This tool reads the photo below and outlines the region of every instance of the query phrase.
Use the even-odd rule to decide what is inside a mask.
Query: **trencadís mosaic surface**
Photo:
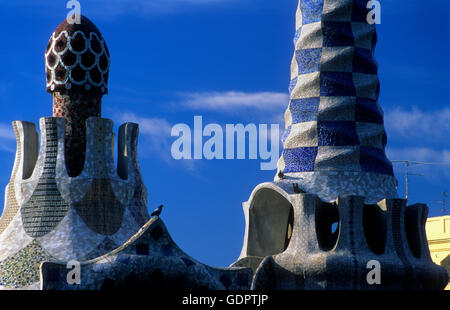
[[[138,169],[136,143],[138,126],[130,123],[122,125],[119,136],[120,143],[119,168],[115,167],[112,151],[112,121],[99,118],[92,118],[88,120],[86,163],[80,176],[73,178],[68,175],[64,159],[64,149],[65,123],[63,118],[41,118],[41,137],[40,152],[38,156],[26,154],[31,150],[26,148],[18,152],[12,179],[7,188],[8,193],[4,215],[1,220],[0,249],[0,287],[13,288],[21,288],[32,285],[39,286],[39,264],[45,260],[81,260],[90,259],[104,254],[121,245],[137,232],[144,222],[149,219],[147,211],[147,192]],[[36,134],[33,127],[21,122],[15,122],[18,146],[33,144]],[[28,173],[27,169],[33,170],[31,176],[23,180],[23,175]],[[29,162],[29,158],[36,158],[34,169]],[[127,151],[125,158],[125,147]]]
[[[45,56],[47,79],[47,90],[53,97],[53,117],[40,118],[40,140],[34,123],[15,121],[13,125],[17,140],[17,151],[11,178],[6,190],[6,199],[4,211],[0,220],[0,289],[40,289],[39,268],[43,261],[89,260],[102,255],[120,246],[138,231],[149,219],[147,208],[147,190],[142,180],[137,154],[138,124],[127,123],[120,126],[118,134],[118,150],[117,163],[114,162],[113,147],[114,143],[113,124],[111,120],[101,118],[101,108],[102,96],[107,93],[107,84],[109,72],[109,54],[104,38],[92,22],[83,16],[80,24],[68,24],[66,20],[57,28],[51,37]]]
[[[284,150],[278,164],[279,171],[284,174],[285,178],[275,177],[276,182],[298,183],[304,191],[316,194],[325,201],[333,201],[341,194],[365,196],[368,203],[375,203],[385,198],[397,198],[396,183],[391,163],[385,155],[385,148],[387,140],[383,122],[383,112],[378,103],[379,90],[378,69],[374,54],[377,38],[376,27],[367,22],[367,1],[347,0],[300,0],[298,6],[295,39],[294,37],[295,51],[291,65],[290,102],[285,114],[286,131],[282,139]]]

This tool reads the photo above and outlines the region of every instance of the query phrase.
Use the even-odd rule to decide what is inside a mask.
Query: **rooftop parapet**
[[[86,222],[98,222],[101,227],[107,226],[99,219],[95,217],[101,209],[105,215],[111,212],[118,213],[113,218],[119,217],[116,221],[104,218],[104,222],[117,227],[101,231],[106,234],[115,232],[120,226],[123,207],[118,207],[138,203],[139,207],[134,214],[138,218],[144,215],[144,220],[148,218],[146,207],[147,191],[142,182],[137,153],[138,125],[133,123],[125,123],[119,128],[118,142],[118,164],[114,163],[113,148],[113,123],[110,119],[94,118],[89,118],[87,122],[87,149],[84,168],[78,177],[70,177],[67,171],[65,157],[65,120],[61,118],[48,117],[40,119],[41,138],[39,152],[37,146],[38,139],[34,124],[18,121],[13,124],[17,137],[17,145],[16,158],[10,183],[7,187],[7,197],[5,205],[5,212],[1,220],[0,228],[4,229],[15,214],[21,209],[23,218],[27,232],[35,237],[44,235],[53,229],[67,213],[70,205],[79,205],[84,198],[84,212]],[[44,227],[36,218],[47,217]],[[106,192],[110,194],[109,198],[117,202],[108,201]],[[97,208],[92,208],[92,204],[96,204]],[[89,208],[91,214],[85,214]],[[90,200],[86,203],[87,195]]]

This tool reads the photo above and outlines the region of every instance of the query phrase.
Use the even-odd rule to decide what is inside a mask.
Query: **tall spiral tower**
[[[252,289],[327,290],[386,289],[443,289],[448,278],[444,270],[432,262],[426,240],[425,225],[428,209],[425,205],[406,206],[407,201],[397,198],[396,182],[391,163],[385,153],[387,137],[384,127],[383,112],[377,101],[380,91],[377,63],[373,54],[377,40],[376,26],[367,22],[371,8],[369,0],[299,0],[296,16],[295,49],[291,67],[290,100],[285,114],[286,130],[282,140],[284,148],[274,181],[258,185],[243,206],[246,222],[246,228],[241,256],[233,266],[250,267],[255,271]],[[375,262],[379,269],[381,280],[378,284],[368,280],[368,267]]]
[[[367,203],[375,203],[385,198],[397,198],[396,181],[391,163],[385,153],[387,138],[384,127],[383,112],[378,102],[379,91],[378,66],[374,54],[377,37],[375,25],[367,22],[368,11],[367,6],[368,1],[341,1],[319,0],[317,1],[299,1],[296,17],[295,51],[291,66],[290,101],[285,114],[286,129],[283,139],[284,150],[278,164],[279,172],[274,180],[281,182],[295,182],[306,192],[316,194],[325,201],[333,201],[342,194],[364,196]]]

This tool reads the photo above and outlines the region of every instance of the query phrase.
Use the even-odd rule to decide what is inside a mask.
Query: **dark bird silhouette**
[[[155,209],[151,215],[152,217],[155,216],[160,216],[161,213],[163,208],[163,205],[161,205],[156,209]]]
[[[293,189],[294,193],[298,193],[297,194],[301,193],[305,193],[301,188],[300,190],[298,183],[294,183],[293,185]]]
[[[280,179],[284,179],[284,175],[282,171],[279,171],[278,176]]]

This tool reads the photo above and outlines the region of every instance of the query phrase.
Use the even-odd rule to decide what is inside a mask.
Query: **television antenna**
[[[424,176],[421,174],[415,174],[409,173],[409,169],[411,166],[420,165],[450,165],[450,164],[442,163],[419,162],[417,161],[399,160],[395,160],[391,162],[394,163],[401,163],[405,164],[405,198],[408,202],[409,196],[409,180],[408,176]]]

